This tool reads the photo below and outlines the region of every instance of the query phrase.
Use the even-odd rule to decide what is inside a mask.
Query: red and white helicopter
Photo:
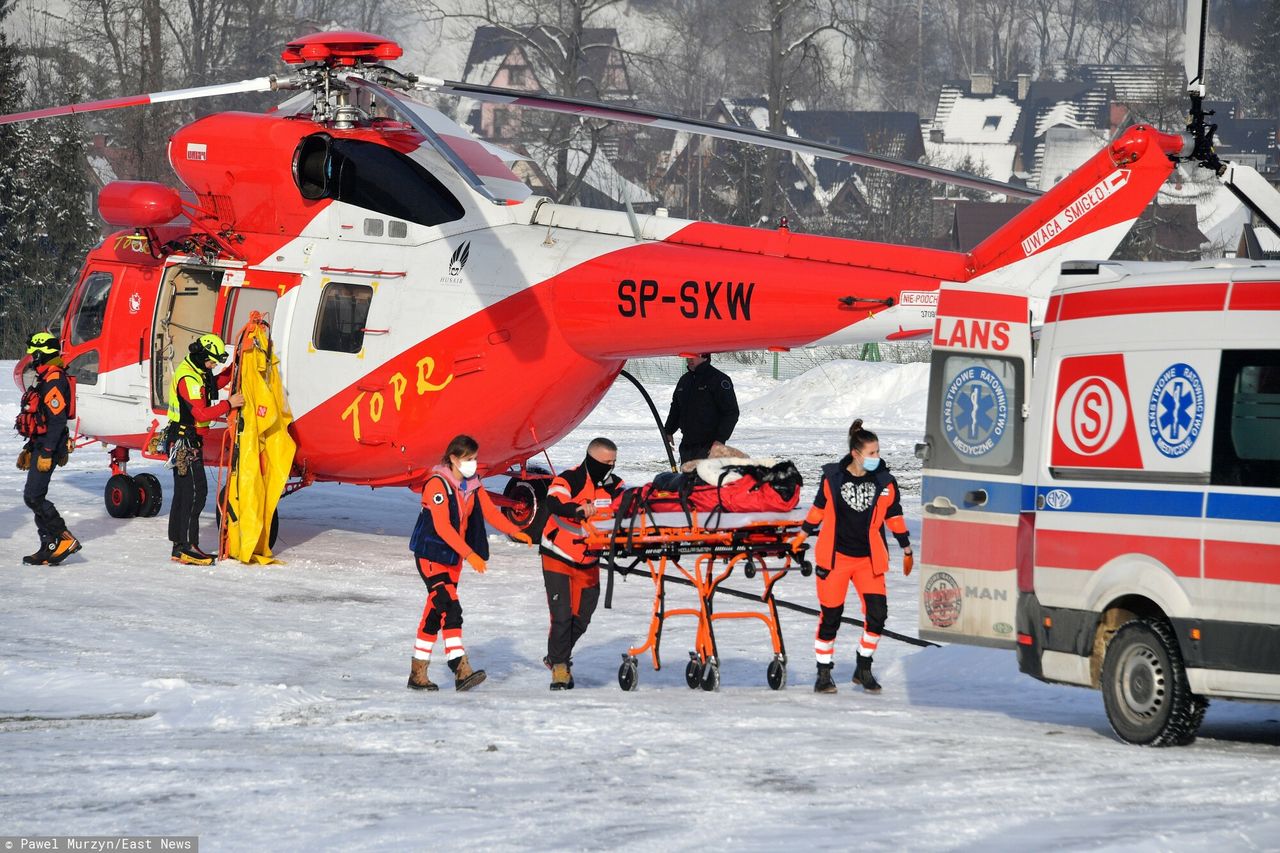
[[[533,520],[541,489],[526,462],[572,430],[602,397],[629,358],[691,352],[773,348],[928,337],[940,283],[980,280],[1045,297],[1063,258],[1107,258],[1190,146],[1185,137],[1133,126],[969,254],[892,245],[566,206],[536,196],[510,171],[503,153],[411,96],[420,90],[735,139],[1013,195],[1038,195],[986,179],[803,140],[618,106],[414,77],[384,65],[403,53],[393,41],[360,32],[329,32],[297,39],[282,54],[295,70],[287,76],[80,104],[0,117],[0,123],[232,93],[300,90],[266,115],[230,111],[200,118],[172,134],[168,149],[171,165],[192,202],[160,183],[114,182],[100,191],[99,209],[106,222],[124,228],[93,250],[54,325],[77,385],[78,434],[113,445],[112,472],[124,477],[128,450],[144,448],[151,426],[164,419],[168,382],[193,337],[212,330],[230,340],[254,311],[269,317],[298,442],[292,488],[316,481],[419,488],[451,435],[467,431],[481,444],[481,472],[519,471],[506,493],[513,517]],[[139,508],[115,483],[107,492],[108,510],[120,517]],[[989,335],[980,320],[956,334]],[[220,442],[209,441],[211,463]]]

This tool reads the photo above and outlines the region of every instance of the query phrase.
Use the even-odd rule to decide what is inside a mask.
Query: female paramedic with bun
[[[410,542],[419,573],[428,589],[428,595],[417,633],[408,685],[411,689],[433,691],[439,689],[426,675],[437,634],[443,634],[447,664],[455,676],[455,689],[463,692],[484,681],[486,673],[471,668],[462,641],[462,613],[457,588],[464,559],[478,574],[486,571],[489,554],[486,521],[523,544],[532,544],[531,539],[504,516],[492,502],[477,475],[478,443],[468,435],[460,434],[451,439],[439,465],[435,466],[422,491],[422,509]]]
[[[889,564],[884,528],[888,526],[902,549],[904,575],[911,574],[913,554],[899,498],[898,483],[880,459],[877,435],[863,428],[862,419],[856,419],[849,429],[849,453],[838,462],[823,466],[823,476],[815,499],[801,530],[791,541],[791,548],[797,551],[808,535],[821,528],[814,555],[821,616],[814,641],[817,666],[816,693],[836,693],[836,686],[832,677],[834,645],[850,582],[860,596],[865,628],[858,646],[853,682],[873,694],[882,688],[872,674],[872,659],[888,616],[885,577]]]

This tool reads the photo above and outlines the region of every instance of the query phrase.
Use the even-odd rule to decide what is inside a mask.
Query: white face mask
[[[469,478],[475,476],[477,469],[477,461],[475,458],[460,461],[457,467],[464,478]]]

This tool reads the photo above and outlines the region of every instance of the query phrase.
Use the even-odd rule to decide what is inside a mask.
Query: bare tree
[[[863,37],[855,28],[856,15],[850,5],[840,0],[761,0],[757,22],[748,25],[747,34],[764,38],[767,45],[764,66],[769,128],[774,133],[784,133],[783,115],[792,94],[792,83],[799,75],[816,70],[822,75],[824,58],[819,39],[828,34],[856,41]],[[761,220],[768,221],[776,213],[781,193],[778,183],[780,152],[772,149],[765,154],[759,211]]]
[[[616,43],[597,40],[603,15],[624,0],[484,0],[480,3],[463,4],[439,0],[420,0],[419,9],[430,20],[455,21],[498,28],[511,44],[518,46],[528,58],[537,81],[551,93],[599,101],[606,82],[591,73],[587,56],[594,51],[622,50]],[[570,202],[575,198],[598,150],[605,127],[598,122],[582,121],[572,116],[558,115],[541,124],[542,137],[537,147],[543,150],[553,165],[557,201]],[[574,170],[570,168],[570,149],[582,152],[582,164]]]

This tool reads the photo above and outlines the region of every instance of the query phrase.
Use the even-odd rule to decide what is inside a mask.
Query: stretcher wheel
[[[132,477],[125,474],[115,474],[108,479],[104,491],[104,499],[108,513],[112,518],[128,518],[134,516],[138,508],[139,490]]]
[[[148,473],[142,473],[133,478],[138,490],[138,505],[135,514],[140,517],[154,517],[160,512],[162,501],[162,487],[157,477]]]
[[[778,659],[774,659],[769,665],[767,671],[767,682],[770,688],[774,690],[782,690],[786,685],[786,666],[784,662]]]
[[[718,666],[714,661],[707,663],[703,670],[701,685],[702,689],[707,692],[713,692],[718,690],[720,682]]]
[[[623,661],[618,671],[618,680],[620,688],[625,691],[632,691],[636,689],[638,678],[638,666],[635,658],[628,658]]]
[[[686,667],[685,673],[686,683],[690,689],[698,689],[702,683],[703,668],[701,663],[696,659],[691,659]]]

